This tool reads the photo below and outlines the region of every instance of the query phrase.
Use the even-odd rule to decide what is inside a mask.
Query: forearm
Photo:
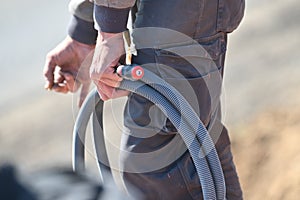
[[[68,29],[68,33],[71,38],[82,43],[89,44],[96,44],[97,32],[95,28],[100,32],[115,33],[119,33],[125,31],[126,29],[129,12],[131,8],[135,3],[135,0],[96,0],[92,1],[86,0],[71,0],[69,7],[72,17]]]

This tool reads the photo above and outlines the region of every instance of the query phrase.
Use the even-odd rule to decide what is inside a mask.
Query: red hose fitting
[[[141,79],[144,75],[144,70],[141,66],[133,64],[134,65],[122,65],[118,67],[116,71],[121,77],[132,80],[137,80]]]
[[[131,71],[131,75],[133,79],[137,80],[141,79],[144,75],[144,71],[142,67],[138,65],[136,66],[134,66]]]

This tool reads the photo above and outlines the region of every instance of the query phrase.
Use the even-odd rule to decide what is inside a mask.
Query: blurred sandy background
[[[239,29],[230,35],[226,65],[224,101],[225,107],[225,121],[231,134],[236,163],[244,191],[245,199],[296,199],[300,191],[300,134],[300,94],[300,58],[299,54],[300,38],[300,4],[298,0],[273,1],[261,0],[252,0],[247,2],[245,17]],[[8,161],[16,163],[20,169],[26,172],[52,166],[60,165],[70,166],[71,160],[71,136],[76,104],[72,95],[61,95],[48,92],[43,90],[43,83],[42,71],[45,55],[65,37],[69,16],[67,9],[68,1],[54,0],[47,3],[37,0],[19,1],[14,0],[2,2],[0,9],[0,25],[1,29],[0,46],[0,92],[0,163]]]

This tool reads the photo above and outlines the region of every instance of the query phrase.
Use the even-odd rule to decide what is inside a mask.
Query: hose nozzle
[[[133,64],[131,65],[122,65],[118,66],[116,71],[118,75],[126,79],[134,81],[138,80],[142,78],[143,78],[144,74],[144,69],[139,65]]]

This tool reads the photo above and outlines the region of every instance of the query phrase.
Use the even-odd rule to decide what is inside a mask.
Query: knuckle
[[[101,99],[104,101],[108,101],[110,99],[103,96],[101,96]]]
[[[44,77],[48,79],[49,78],[51,78],[51,74],[52,75],[49,69],[45,68],[44,67],[43,73]]]
[[[108,99],[112,99],[113,95],[111,94],[107,94]]]
[[[54,60],[55,57],[53,53],[51,52],[49,52],[46,56],[46,60],[50,61]]]
[[[105,96],[107,95],[105,95],[100,91],[98,90],[99,95],[100,97],[103,101],[107,101],[109,99]]]
[[[44,67],[43,74],[45,78],[48,74],[48,70],[45,68]]]

